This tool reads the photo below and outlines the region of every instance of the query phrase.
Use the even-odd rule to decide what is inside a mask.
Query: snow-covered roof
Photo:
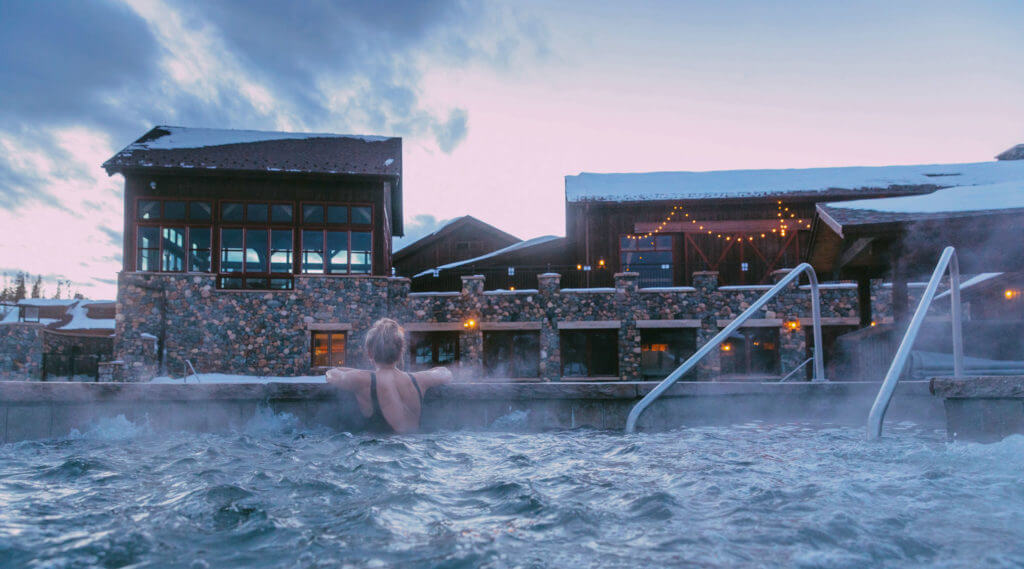
[[[232,144],[241,144],[281,140],[305,140],[317,138],[347,138],[356,139],[366,142],[376,142],[386,140],[390,137],[359,135],[320,133],[304,133],[246,130],[202,128],[171,126],[161,126],[156,128],[168,132],[162,135],[144,136],[126,147],[126,150],[197,148]]]
[[[547,235],[519,242],[504,248],[473,258],[446,264],[435,268],[426,270],[416,274],[413,278],[418,278],[424,276],[430,275],[435,271],[441,271],[467,265],[471,265],[490,258],[535,246],[562,238],[557,236]]]
[[[102,165],[111,174],[128,169],[168,169],[232,170],[236,171],[401,176],[401,138],[393,137],[323,133],[301,133],[163,126],[157,126],[127,146]]]
[[[59,318],[40,318],[31,322],[44,325],[50,329],[65,332],[84,330],[114,330],[116,321],[112,318],[93,318],[89,316],[89,307],[95,305],[113,305],[115,301],[98,301],[79,299],[20,299],[16,307],[4,314],[0,311],[0,324],[11,324],[20,322],[20,311],[17,307],[50,307],[64,308],[63,316]]]
[[[640,201],[764,197],[789,195],[906,189],[910,187],[952,187],[995,184],[1016,180],[1024,180],[1024,161],[995,161],[978,163],[923,165],[762,170],[739,170],[691,172],[610,173],[606,174],[586,173],[566,177],[566,198],[569,202],[592,201]]]
[[[89,317],[88,312],[89,305],[99,303],[98,301],[90,301],[82,300],[70,307],[67,314],[71,317],[69,321],[55,328],[63,331],[80,330],[114,330],[115,326],[115,319],[101,319]]]
[[[1024,208],[1024,178],[1014,181],[999,183],[942,189],[929,194],[837,202],[823,204],[830,209],[863,210],[905,214],[928,213],[969,212]]]
[[[33,298],[27,298],[18,301],[16,305],[21,306],[47,307],[58,306],[70,306],[79,301],[72,299],[55,299]]]

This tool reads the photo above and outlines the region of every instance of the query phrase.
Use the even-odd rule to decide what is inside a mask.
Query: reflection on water
[[[755,424],[630,435],[586,430],[533,434],[462,432],[386,437],[303,430],[292,416],[264,412],[232,434],[157,433],[119,418],[65,439],[0,445],[0,567],[340,567],[634,567],[657,566],[739,567],[948,567],[1020,566],[1024,558],[1024,436],[992,445],[946,443],[942,433],[905,425],[892,426],[880,443],[866,443],[861,429]]]

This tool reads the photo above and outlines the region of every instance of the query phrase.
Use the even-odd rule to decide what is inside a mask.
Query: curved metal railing
[[[901,374],[906,364],[915,340],[935,295],[941,279],[947,268],[950,276],[950,285],[953,351],[954,361],[954,377],[963,377],[964,366],[959,266],[955,248],[951,246],[945,248],[935,268],[893,360],[885,377],[883,383],[870,411],[867,424],[869,438],[878,439],[881,435],[884,417]]]
[[[638,418],[648,406],[695,366],[699,361],[717,347],[745,322],[766,305],[771,299],[779,294],[791,283],[799,278],[805,272],[809,277],[812,300],[812,309],[814,348],[814,381],[825,381],[822,344],[819,288],[816,275],[812,266],[807,263],[801,263],[769,290],[668,376],[633,407],[627,419],[626,433],[634,432]]]

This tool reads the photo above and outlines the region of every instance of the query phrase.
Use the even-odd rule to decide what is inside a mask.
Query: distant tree
[[[37,275],[37,277],[32,287],[31,294],[31,298],[37,299],[42,298],[43,292],[42,279],[41,275]]]
[[[75,291],[73,298],[76,300],[84,300],[85,298],[83,294],[79,291]]]
[[[26,298],[26,286],[27,274],[19,271],[15,278],[13,299],[11,300],[18,301]]]
[[[56,286],[56,290],[53,297],[55,299],[60,299],[62,298],[64,282],[60,279],[57,279]]]

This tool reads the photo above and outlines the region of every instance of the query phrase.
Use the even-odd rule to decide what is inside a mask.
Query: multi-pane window
[[[372,206],[351,204],[237,201],[226,200],[216,204],[210,201],[154,199],[143,198],[136,202],[137,225],[135,267],[139,271],[194,272],[218,272],[218,287],[230,289],[292,289],[292,274],[370,274],[372,270]]]
[[[539,376],[539,332],[533,331],[500,331],[500,332],[483,332],[483,361],[485,372],[489,377],[512,378],[533,378]]]
[[[644,379],[651,380],[662,380],[687,360],[696,350],[696,330],[687,328],[681,329],[649,329],[641,330],[641,373]],[[694,379],[696,375],[696,368],[683,377],[686,379]]]
[[[671,235],[656,235],[645,237],[624,235],[620,239],[620,265],[623,271],[627,271],[639,273],[638,285],[642,287],[669,286],[673,284],[672,270],[673,266],[673,239]]]
[[[608,330],[565,330],[560,333],[560,338],[562,369],[562,377],[613,377],[618,375],[618,329]]]
[[[420,370],[443,365],[451,365],[459,360],[459,332],[432,332],[416,333],[409,334],[410,366],[412,370]]]
[[[719,346],[722,375],[751,376],[775,376],[779,374],[780,366],[779,341],[779,330],[775,328],[748,327],[739,329]]]
[[[302,229],[301,272],[308,274],[369,274],[372,269],[372,233],[370,229],[372,218],[372,209],[368,206],[352,206],[316,203],[304,203],[302,207]]]
[[[345,362],[346,336],[345,332],[316,332],[312,332],[311,343],[311,363],[312,367],[335,367],[344,366]]]
[[[136,233],[136,260],[135,269],[141,271],[182,272],[209,272],[211,268],[211,222],[212,202],[202,201],[168,200],[137,200],[136,215],[138,222]]]

